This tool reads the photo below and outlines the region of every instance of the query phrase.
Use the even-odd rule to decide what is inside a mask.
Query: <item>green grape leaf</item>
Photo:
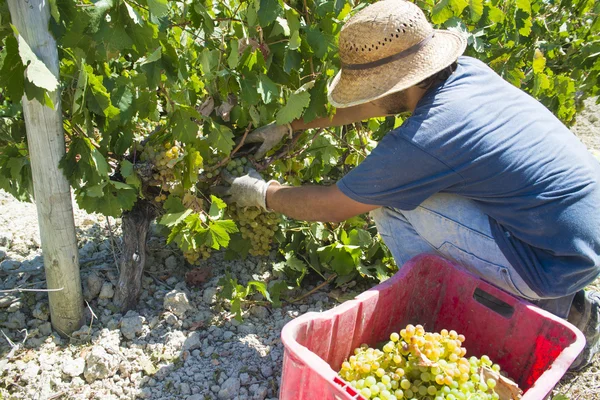
[[[236,297],[236,298],[232,299],[231,302],[230,307],[230,311],[235,314],[235,319],[239,322],[243,322],[241,308],[241,303],[240,299]]]
[[[257,88],[257,83],[255,78],[248,78],[242,79],[241,77],[238,81],[241,91],[241,97],[243,104],[252,105],[257,105],[260,101],[261,97],[260,92]]]
[[[331,44],[331,37],[327,34],[322,31],[317,27],[312,27],[307,30],[306,38],[309,45],[312,49],[314,53],[317,58],[324,58]]]
[[[235,39],[230,42],[230,54],[227,60],[229,68],[233,69],[237,67],[239,62],[239,43],[237,39]]]
[[[214,221],[209,225],[208,230],[210,239],[208,242],[209,246],[216,250],[217,250],[221,247],[227,247],[229,243],[230,239],[230,233],[235,233],[238,231],[237,227],[233,221],[229,220],[220,220],[218,221]]]
[[[489,9],[488,16],[489,20],[493,23],[503,23],[505,18],[505,15],[503,11],[498,8],[491,5],[488,5]]]
[[[186,190],[190,188],[197,182],[198,178],[199,169],[203,166],[203,159],[199,151],[195,150],[190,150],[186,152],[184,158],[185,172],[182,180],[183,186]]]
[[[518,8],[531,15],[531,1],[529,0],[516,0],[516,4]]]
[[[286,266],[295,271],[303,273],[307,271],[307,266],[305,262],[299,259],[291,252],[286,252],[284,256],[286,260],[282,263]]]
[[[139,25],[143,25],[143,20],[139,13],[128,3],[124,2],[126,8],[129,16],[134,23]]]
[[[82,190],[76,191],[77,201],[81,208],[89,212],[98,212],[108,216],[117,217],[121,216],[122,212],[130,210],[134,205],[137,200],[137,191],[128,185],[121,182],[112,181],[108,181],[101,187],[102,191],[98,197],[98,186],[93,186],[86,190]]]
[[[323,161],[329,164],[336,164],[340,156],[340,152],[337,146],[332,143],[329,139],[324,136],[318,136],[312,143],[307,151],[316,155],[320,156]]]
[[[58,80],[48,68],[43,61],[39,59],[24,39],[18,32],[15,27],[11,25],[17,38],[19,54],[23,64],[25,66],[25,74],[28,80],[36,86],[51,92],[55,91],[58,87]]]
[[[254,281],[249,281],[248,283],[247,290],[247,294],[250,294],[250,289],[253,288],[260,292],[267,301],[271,302],[271,298],[267,290],[267,286],[264,282]]]
[[[196,140],[199,130],[198,124],[191,120],[193,117],[197,117],[197,115],[193,115],[187,110],[183,108],[179,108],[173,115],[171,121],[172,127],[173,137],[185,143],[190,143]]]
[[[221,125],[211,122],[211,127],[210,132],[207,138],[210,145],[217,149],[221,152],[227,154],[232,150],[235,144],[233,140],[234,135],[232,131],[227,126]]]
[[[132,116],[133,92],[122,80],[117,87],[112,93],[111,96],[111,103],[115,105],[119,109],[121,118],[124,123],[130,120]],[[126,79],[122,78],[124,80]]]
[[[325,241],[330,240],[331,236],[331,232],[327,229],[325,227],[323,223],[317,222],[319,223],[313,223],[310,228],[312,233],[317,239],[321,241]]]
[[[358,246],[362,248],[366,248],[372,245],[373,241],[372,237],[369,232],[363,229],[354,229],[349,232],[346,244]]]
[[[227,251],[224,256],[224,260],[231,260],[239,258],[245,259],[247,257],[248,253],[252,246],[250,241],[242,238],[241,234],[233,234],[231,236]]]
[[[294,93],[290,95],[286,104],[276,115],[276,121],[278,125],[283,125],[291,122],[295,119],[297,119],[301,117],[304,109],[309,105],[310,101],[310,95],[307,91],[303,91],[298,93]]]
[[[141,188],[142,182],[137,174],[134,169],[134,165],[128,160],[122,160],[120,166],[120,171],[121,175],[125,178],[125,182],[130,185],[138,189]]]
[[[6,38],[4,50],[2,50],[5,54],[0,72],[0,87],[6,89],[6,93],[13,102],[18,103],[23,95],[24,91],[24,76],[25,68],[22,63],[20,58],[17,39],[11,35]]]
[[[532,20],[530,16],[527,17],[527,18],[520,20],[519,27],[520,25],[518,32],[523,36],[528,37],[531,33],[532,24]]]
[[[92,94],[92,97],[88,98],[88,106],[97,114],[105,116],[109,119],[116,118],[119,114],[119,109],[112,105],[109,93],[103,83],[102,76],[95,75],[92,66],[88,65],[85,65],[86,74],[87,76],[88,86]]]
[[[431,21],[435,24],[442,24],[449,19],[455,15],[449,5],[449,0],[440,0],[434,7],[431,13]]]
[[[81,68],[79,72],[79,76],[77,80],[77,86],[73,97],[72,110],[72,114],[77,114],[84,109],[85,103],[85,97],[87,85],[87,73],[85,68]]]
[[[169,8],[167,0],[147,0],[148,6],[152,14],[159,18],[165,16],[168,12]]]
[[[104,156],[95,148],[93,148],[90,154],[95,166],[97,174],[103,177],[108,177],[109,171],[109,167],[107,162]]]
[[[271,103],[274,100],[279,98],[279,89],[277,85],[267,76],[261,73],[258,80],[257,91],[261,96],[262,99],[265,104]]]
[[[469,6],[469,0],[449,0],[449,4],[454,13],[454,15],[459,16],[461,15],[464,9],[468,6]]]
[[[238,231],[237,225],[236,225],[234,221],[230,220],[219,220],[213,222],[212,225],[217,226],[221,229],[229,234],[237,233]]]
[[[361,253],[361,248],[357,246],[345,245],[337,242],[327,246],[322,247],[317,250],[321,261],[325,264],[329,264],[334,271],[339,275],[342,276],[350,274],[358,264]]]
[[[483,0],[469,0],[469,7],[470,11],[471,19],[474,22],[478,22],[481,18],[483,14],[483,10],[484,8]]]
[[[211,195],[211,206],[209,210],[209,216],[212,218],[221,218],[223,215],[223,211],[226,207],[227,206],[225,202],[219,198],[213,195]]]
[[[163,204],[163,208],[167,213],[172,214],[180,213],[186,211],[186,207],[182,204],[182,201],[180,197],[171,194],[171,195],[168,196],[166,200]]]
[[[282,303],[281,302],[281,295],[283,291],[291,289],[291,288],[283,279],[278,281],[273,281],[269,282],[269,292],[271,296],[273,307],[281,307]]]
[[[265,27],[275,21],[278,16],[282,15],[283,10],[278,0],[260,0],[260,6],[258,10],[258,19],[261,26]]]
[[[60,14],[59,9],[56,2],[58,1],[56,0],[49,0],[50,9],[50,13],[51,15],[55,21],[55,22],[60,23]]]
[[[159,222],[159,224],[169,227],[175,226],[179,224],[187,217],[192,214],[193,210],[188,209],[180,212],[173,213],[169,213],[162,216]]]
[[[537,49],[536,49],[534,53],[533,62],[532,64],[534,73],[538,74],[543,72],[544,69],[546,65],[546,59],[543,54],[541,50]]]

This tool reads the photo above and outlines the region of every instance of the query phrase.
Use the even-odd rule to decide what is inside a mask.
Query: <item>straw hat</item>
[[[450,65],[463,53],[466,47],[466,41],[460,34],[445,30],[434,30],[419,7],[405,0],[382,0],[365,8],[349,19],[340,32],[339,43],[339,53],[341,61],[341,71],[335,76],[328,89],[328,99],[332,105],[339,108],[348,107],[377,99],[412,86]]]

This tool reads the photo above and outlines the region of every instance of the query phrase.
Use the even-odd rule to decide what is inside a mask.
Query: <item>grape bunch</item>
[[[171,193],[177,195],[183,194],[183,188],[178,178],[176,177],[174,168],[178,162],[182,160],[184,153],[182,148],[178,144],[165,143],[162,150],[157,151],[151,146],[145,146],[140,157],[141,160],[151,162],[155,171],[150,182],[150,185],[159,187],[161,193],[155,197],[155,202],[163,202],[167,197],[166,193]]]
[[[268,255],[273,237],[278,228],[279,216],[274,213],[268,213],[257,207],[239,207],[235,205],[229,205],[228,210],[231,218],[237,221],[240,226],[240,231],[243,238],[249,240],[251,244],[249,253],[254,256]]]
[[[250,240],[251,245],[249,253],[254,256],[268,255],[271,245],[273,237],[278,228],[279,220],[279,216],[274,213],[269,213],[257,207],[239,207],[236,205],[229,205],[228,210],[230,217],[238,222],[242,238]],[[227,171],[234,176],[240,176],[248,172],[248,162],[246,158],[243,158],[231,160],[226,166]]]
[[[462,347],[465,337],[452,330],[435,333],[426,332],[421,325],[409,325],[398,333],[394,332],[390,336],[390,341],[385,344],[381,350],[372,348],[364,344],[355,350],[353,355],[343,362],[339,375],[353,386],[365,399],[382,400],[424,399],[429,400],[465,400],[469,399],[490,400],[499,400],[499,396],[495,391],[498,381],[500,366],[493,363],[488,356],[466,358],[466,349]]]
[[[198,265],[200,260],[205,260],[209,258],[211,254],[212,249],[204,244],[196,249],[189,249],[183,252],[184,257],[187,262],[192,265]]]

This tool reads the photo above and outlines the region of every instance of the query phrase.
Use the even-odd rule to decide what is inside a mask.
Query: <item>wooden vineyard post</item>
[[[69,335],[84,323],[83,304],[78,255],[70,188],[69,183],[58,165],[65,152],[65,140],[63,131],[59,88],[53,92],[48,94],[54,105],[54,110],[35,100],[30,101],[24,95],[22,101],[33,180],[34,194],[37,209],[47,285],[48,289],[57,290],[48,292],[52,326],[62,335]],[[59,74],[59,63],[56,43],[49,31],[50,6],[48,0],[7,0],[13,24],[36,56],[41,60],[58,80]]]

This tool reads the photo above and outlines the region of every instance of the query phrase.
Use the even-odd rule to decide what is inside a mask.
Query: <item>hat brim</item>
[[[361,70],[350,70],[342,68],[334,78],[328,88],[328,99],[331,105],[337,108],[351,107],[381,98],[393,93],[398,92],[415,85],[430,76],[450,65],[464,52],[467,44],[466,40],[458,33],[446,30],[435,30],[435,34],[427,44],[417,52],[406,57],[377,67]]]

